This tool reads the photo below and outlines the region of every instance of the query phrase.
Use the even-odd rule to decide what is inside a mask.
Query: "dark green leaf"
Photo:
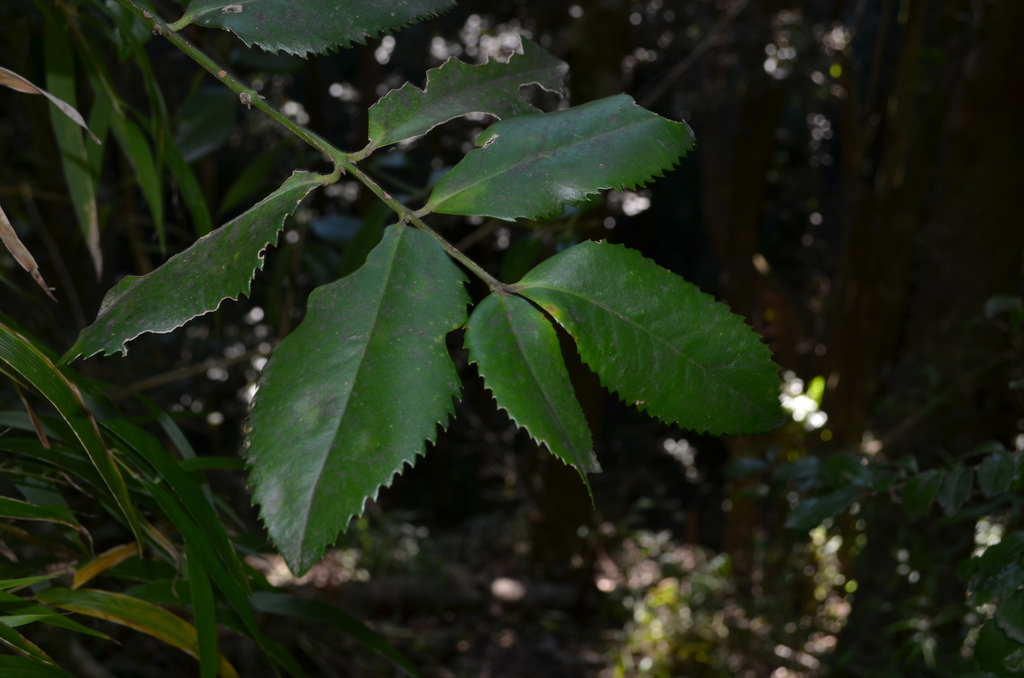
[[[520,217],[534,219],[562,212],[564,205],[578,204],[603,189],[635,188],[668,170],[693,147],[693,134],[687,125],[662,118],[638,106],[628,95],[622,94],[561,111],[515,117],[493,124],[476,140],[483,148],[472,151],[437,183],[424,210],[450,214],[490,216],[510,221]]]
[[[911,520],[923,517],[928,513],[932,503],[939,491],[943,477],[941,472],[935,469],[931,469],[910,478],[907,482],[903,492],[903,506],[905,514]]]
[[[470,361],[476,363],[487,388],[491,390],[499,407],[505,409],[513,421],[527,430],[534,439],[562,461],[576,467],[589,490],[586,474],[600,472],[600,467],[594,454],[591,434],[562,357],[558,337],[550,322],[529,301],[517,296],[494,292],[478,304],[468,322],[464,339]]]
[[[354,42],[365,44],[366,38],[390,32],[444,11],[454,6],[454,0],[403,0],[399,2],[374,2],[367,0],[249,0],[241,4],[219,0],[192,0],[188,5],[186,14],[177,26],[187,23],[233,31],[248,46],[255,44],[268,51],[275,52],[279,50],[301,56],[311,53],[323,53],[339,47],[348,48]]]
[[[507,283],[517,282],[534,266],[543,245],[543,240],[536,235],[530,234],[514,241],[506,251],[501,262],[501,279]]]
[[[1009,312],[1018,311],[1024,308],[1024,302],[1020,296],[1010,295],[996,295],[991,297],[986,301],[985,308],[986,317],[990,319],[1002,313]]]
[[[247,164],[224,194],[217,212],[219,218],[243,202],[263,187],[278,160],[279,153],[281,146],[277,145],[265,150],[251,162]]]
[[[392,225],[358,272],[312,292],[303,323],[277,346],[261,376],[252,411],[248,453],[255,501],[261,504],[261,515],[273,541],[294,573],[305,573],[376,491],[424,450],[424,440],[433,440],[437,429],[453,412],[453,399],[459,395],[459,378],[445,347],[445,335],[465,322],[468,297],[463,287],[464,278],[434,239],[421,231]]]
[[[109,636],[100,632],[91,629],[57,612],[51,608],[6,592],[0,592],[0,612],[6,615],[31,616],[39,616],[41,622],[93,637],[109,640]]]
[[[846,486],[826,495],[806,500],[802,502],[790,511],[785,522],[785,527],[793,530],[808,531],[820,525],[823,521],[847,510],[860,496],[861,491],[858,487]]]
[[[1001,630],[1011,639],[1019,643],[1024,643],[1024,591],[1017,591],[1000,602],[995,611],[995,620]]]
[[[386,640],[354,618],[333,606],[314,600],[309,600],[290,595],[257,591],[254,595],[254,608],[264,613],[304,618],[339,629],[371,649],[375,650],[414,677],[419,675],[410,662],[393,648]]]
[[[174,143],[178,148],[186,164],[192,163],[218,148],[226,142],[235,126],[236,111],[240,105],[238,97],[230,90],[221,86],[201,88],[178,113],[178,128],[174,138]]]
[[[32,341],[0,321],[0,364],[6,363],[16,372],[21,375],[49,401],[69,425],[116,502],[129,527],[141,545],[142,537],[138,517],[123,478],[99,431],[96,420],[86,404],[80,390],[64,372],[54,364],[46,353],[35,346]]]
[[[163,187],[159,170],[148,141],[140,128],[131,120],[122,115],[115,114],[112,121],[114,135],[133,168],[135,178],[148,203],[162,252],[166,251],[166,238],[164,226]]]
[[[979,606],[1007,596],[1017,590],[1024,581],[1024,567],[1017,563],[1011,563],[1006,566],[995,576],[990,579],[974,592],[970,599],[969,604],[973,606]]]
[[[127,276],[106,294],[96,321],[81,332],[75,344],[65,357],[67,361],[80,355],[88,357],[101,351],[109,355],[118,351],[127,352],[126,343],[145,332],[165,333],[179,327],[192,318],[217,308],[224,299],[246,294],[255,271],[262,267],[264,247],[276,240],[285,218],[308,193],[325,182],[326,177],[306,172],[296,172],[275,192],[241,216],[197,241],[187,250],[173,257],[157,270],[143,277]]]
[[[339,272],[340,277],[344,277],[354,272],[363,265],[368,255],[380,241],[383,235],[385,221],[393,215],[392,211],[384,202],[377,202],[368,211],[359,230],[346,245],[343,252]]]
[[[942,481],[937,498],[938,502],[947,515],[954,515],[959,509],[970,497],[973,481],[973,473],[971,469],[962,464],[958,464],[946,473]]]
[[[0,640],[18,651],[23,653],[34,660],[55,666],[56,664],[47,654],[38,648],[35,644],[28,640],[5,622],[0,621]]]
[[[999,676],[1006,676],[1011,675],[1006,671],[1005,662],[1006,658],[1021,648],[1020,644],[1009,639],[1000,629],[996,620],[990,620],[980,629],[974,649],[974,656],[982,670],[990,671]]]
[[[57,667],[24,657],[14,656],[0,656],[0,673],[6,678],[76,678],[73,675]]]
[[[190,544],[186,543],[189,591],[197,637],[197,644],[201,678],[216,678],[218,666],[218,639],[215,600],[210,580],[199,559],[192,551]]]
[[[169,141],[164,147],[165,157],[168,167],[191,214],[194,230],[197,237],[201,237],[211,232],[213,225],[206,199],[198,180],[176,145],[173,141]]]
[[[1005,452],[995,452],[987,457],[981,464],[977,471],[978,485],[987,498],[1007,491],[1013,481],[1016,469],[1016,465],[1013,458]]]
[[[740,480],[759,475],[769,468],[769,464],[765,460],[753,458],[739,458],[729,460],[723,468],[723,472],[726,478]]]
[[[1024,532],[1017,531],[1006,536],[999,543],[989,547],[984,552],[977,560],[977,564],[970,588],[977,589],[985,582],[996,575],[1005,567],[1013,563],[1024,549]]]
[[[545,89],[564,95],[564,81],[569,69],[566,64],[548,53],[525,37],[522,41],[523,52],[522,56],[512,55],[507,64],[493,59],[480,66],[472,66],[451,58],[438,68],[428,70],[425,89],[421,90],[410,83],[392,91],[369,109],[369,145],[359,155],[364,157],[377,148],[403,140],[423,135],[436,126],[460,116],[475,112],[488,113],[502,119],[538,112],[536,108],[524,101],[519,94],[520,87],[529,84],[538,84]]]
[[[625,247],[586,241],[542,263],[511,288],[537,303],[569,332],[577,342],[582,359],[600,376],[603,384],[640,409],[669,422],[699,431],[740,434],[766,430],[782,422],[778,396],[780,382],[769,350],[742,319],[686,281]]]
[[[39,506],[19,500],[6,497],[0,497],[0,516],[14,519],[43,521],[61,524],[77,529],[81,529],[73,511],[65,506]]]

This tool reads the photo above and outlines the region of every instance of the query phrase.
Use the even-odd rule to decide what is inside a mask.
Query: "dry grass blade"
[[[66,102],[54,96],[45,90],[35,85],[23,77],[7,69],[0,67],[0,84],[22,93],[42,95],[55,105],[68,117],[88,132],[90,136],[97,144],[102,143],[89,129],[84,119],[75,108]]]
[[[0,239],[18,262],[30,274],[51,300],[57,301],[41,274],[37,263],[34,258],[18,237],[1,206],[0,209]]]

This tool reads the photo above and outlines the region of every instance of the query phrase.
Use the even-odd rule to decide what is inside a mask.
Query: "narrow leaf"
[[[29,600],[4,592],[0,592],[0,611],[7,615],[28,616],[36,616],[43,623],[101,639],[110,640],[109,636],[89,628],[57,612],[53,609]]]
[[[140,553],[138,546],[135,542],[116,546],[80,565],[75,570],[72,585],[72,589],[78,589],[97,576]]]
[[[96,421],[77,386],[54,364],[46,353],[38,348],[28,339],[4,323],[0,321],[0,364],[6,363],[35,387],[57,410],[69,425],[116,502],[134,535],[141,545],[143,540],[139,520],[125,483],[115,462],[101,435]]]
[[[1012,484],[1015,474],[1016,466],[1013,458],[1008,454],[1002,451],[997,451],[985,458],[977,470],[978,485],[987,498],[1007,491]]]
[[[467,324],[465,343],[471,361],[477,364],[486,386],[491,390],[499,406],[507,411],[511,419],[528,430],[532,437],[565,463],[576,467],[589,490],[586,474],[599,472],[600,468],[594,453],[590,430],[574,391],[561,352],[558,337],[548,319],[528,301],[521,297],[494,292],[477,305]]]
[[[179,190],[192,217],[193,226],[197,236],[201,237],[211,233],[213,226],[212,220],[205,196],[195,175],[191,168],[185,161],[175,143],[168,139],[164,149],[167,165],[177,184]]]
[[[0,497],[0,517],[15,519],[50,522],[65,525],[78,530],[82,529],[77,520],[72,510],[65,506],[36,505],[8,497]]]
[[[20,240],[2,207],[0,207],[0,239],[14,258],[33,278],[51,300],[57,301],[50,288],[45,281],[33,256]]]
[[[450,214],[489,216],[510,221],[520,217],[534,219],[560,213],[565,205],[576,205],[603,189],[635,188],[668,170],[693,147],[693,135],[687,124],[670,121],[640,107],[628,95],[622,94],[561,111],[515,117],[496,123],[483,132],[475,143],[483,148],[472,151],[438,181],[424,210]]]
[[[0,66],[0,84],[23,93],[43,95],[63,114],[88,133],[96,144],[100,144],[100,140],[92,133],[82,116],[72,105],[37,86],[18,74]]]
[[[446,349],[445,336],[464,322],[469,299],[463,287],[464,277],[433,238],[419,230],[391,225],[362,268],[350,276],[315,290],[309,297],[305,321],[277,346],[261,376],[250,418],[251,430],[247,455],[256,502],[261,504],[261,515],[271,537],[293,572],[300,575],[309,569],[380,487],[424,451],[424,440],[435,440],[437,425],[447,422],[461,383]]]
[[[36,661],[55,666],[57,663],[33,643],[16,631],[6,623],[0,620],[0,641],[21,652]]]
[[[297,596],[277,593],[257,592],[254,596],[254,607],[259,611],[265,613],[309,619],[318,623],[339,629],[369,648],[377,652],[414,677],[419,675],[411,663],[399,653],[382,637],[368,628],[358,620],[335,607],[319,601],[304,599]]]
[[[164,226],[163,189],[159,170],[148,141],[140,128],[134,122],[119,112],[114,114],[112,121],[112,129],[119,145],[132,166],[136,180],[147,202],[157,234],[161,252],[166,252],[166,234]]]
[[[790,511],[785,522],[785,527],[792,530],[808,531],[818,526],[826,519],[831,518],[847,510],[860,496],[861,489],[853,486],[847,486],[823,496],[805,500]]]
[[[55,666],[37,661],[38,660],[17,656],[0,656],[0,673],[6,678],[76,678],[73,675]]]
[[[908,480],[903,492],[903,506],[905,514],[911,520],[923,517],[927,514],[937,494],[942,483],[942,473],[935,469],[930,469],[914,476]]]
[[[194,317],[216,309],[224,299],[247,294],[253,274],[262,267],[264,248],[275,241],[285,219],[310,191],[325,182],[326,177],[306,172],[295,172],[279,189],[245,213],[224,226],[201,238],[185,251],[173,257],[157,270],[143,277],[128,276],[112,288],[104,298],[97,320],[81,332],[75,344],[63,359],[68,360],[80,355],[86,357],[102,351],[109,355],[118,351],[127,352],[126,343],[145,332],[164,333],[172,331]]]
[[[163,642],[178,648],[197,658],[199,649],[195,628],[179,617],[157,606],[136,598],[122,594],[94,589],[77,590],[52,588],[38,595],[37,599],[41,602],[74,612],[105,620],[138,630]],[[238,673],[222,654],[218,660],[218,674],[225,678],[238,678]]]
[[[192,554],[190,545],[186,543],[189,589],[197,635],[197,641],[199,652],[201,678],[215,678],[218,671],[218,648],[216,606],[212,587],[209,578],[198,557]]]
[[[778,400],[779,381],[770,351],[741,318],[685,280],[624,247],[587,241],[544,261],[511,289],[534,301],[568,331],[576,341],[582,359],[599,375],[603,384],[640,409],[663,420],[699,431],[736,434],[763,431],[782,423]]]
[[[233,31],[248,46],[255,44],[268,51],[282,51],[303,57],[310,53],[323,53],[339,47],[348,48],[354,42],[365,44],[366,38],[389,32],[454,7],[454,0],[404,0],[400,2],[373,2],[369,0],[306,0],[300,3],[293,0],[248,0],[242,3],[234,3],[221,0],[191,0],[186,15],[174,25],[176,29],[189,23]]]
[[[100,241],[98,212],[94,184],[81,131],[75,122],[68,118],[65,110],[51,102],[51,122],[61,157],[62,166],[77,219],[95,268],[97,277],[101,276],[103,263]],[[75,90],[74,63],[66,33],[48,18],[45,25],[44,46],[48,88],[53,94],[73,107],[76,103]]]
[[[962,464],[959,464],[945,474],[937,498],[939,503],[947,515],[954,515],[959,509],[970,497],[973,481],[973,471]]]
[[[439,67],[427,71],[426,87],[422,90],[409,83],[391,92],[369,109],[369,146],[358,154],[364,157],[376,148],[425,134],[436,126],[453,119],[474,112],[487,113],[501,119],[539,112],[536,108],[524,101],[519,94],[520,87],[529,84],[538,84],[544,89],[564,95],[564,83],[569,67],[525,37],[522,41],[523,55],[511,55],[508,63],[492,60],[480,66],[472,66],[451,58]]]

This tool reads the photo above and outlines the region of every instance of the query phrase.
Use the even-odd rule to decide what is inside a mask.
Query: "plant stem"
[[[377,197],[383,201],[404,219],[416,227],[434,237],[448,254],[465,266],[478,277],[486,283],[491,290],[510,294],[510,288],[492,276],[478,264],[464,254],[437,232],[426,224],[410,209],[385,191],[348,158],[342,158],[340,162],[344,170],[365,184]]]
[[[341,151],[310,130],[294,122],[263,101],[257,92],[223,69],[201,50],[179,34],[167,23],[154,14],[136,5],[134,0],[117,0],[117,2],[141,18],[151,27],[155,34],[162,35],[193,60],[239,96],[240,101],[247,106],[253,106],[267,114],[305,142],[331,159],[337,169],[331,176],[332,182],[338,180],[340,170],[352,174],[405,220],[435,238],[447,253],[484,281],[492,291],[510,292],[508,286],[498,280],[426,224],[410,209],[387,193],[353,162],[355,155]],[[182,28],[190,23],[186,17],[173,24],[173,28]]]

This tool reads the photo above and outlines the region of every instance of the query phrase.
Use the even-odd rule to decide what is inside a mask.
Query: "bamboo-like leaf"
[[[51,588],[36,596],[40,602],[74,612],[105,620],[135,629],[182,650],[192,656],[198,658],[199,648],[195,628],[179,617],[155,605],[133,597],[118,593],[92,589],[73,590],[69,589]],[[224,678],[238,678],[238,673],[227,659],[220,655],[218,659],[218,674]]]
[[[14,258],[33,278],[51,300],[57,301],[44,279],[34,258],[18,237],[11,223],[2,208],[0,206],[0,239]]]
[[[157,270],[143,277],[127,276],[106,294],[96,321],[81,332],[75,344],[63,360],[69,360],[80,355],[87,357],[102,351],[108,355],[120,351],[127,352],[126,343],[145,332],[167,333],[195,317],[216,309],[223,300],[248,293],[252,277],[263,265],[263,249],[275,241],[285,219],[311,190],[324,183],[327,177],[306,172],[295,172],[279,189],[238,218],[198,240],[187,250],[173,257]]]
[[[65,506],[49,505],[36,505],[23,501],[7,497],[0,497],[0,517],[15,519],[51,522],[64,525],[78,530],[82,529],[77,520],[72,510]]]
[[[562,212],[564,205],[578,204],[603,189],[635,188],[668,170],[693,147],[693,135],[687,124],[670,121],[640,107],[628,95],[622,94],[561,111],[516,117],[496,123],[483,132],[476,142],[481,148],[470,152],[449,172],[438,181],[423,212],[488,216],[511,221],[519,217],[535,219]]]
[[[602,383],[626,401],[663,420],[699,431],[734,434],[760,432],[778,425],[782,420],[777,396],[780,384],[769,349],[741,318],[685,280],[624,247],[587,241],[548,259],[511,288],[537,303],[569,332],[577,342],[581,358],[600,376]]]
[[[369,109],[369,145],[359,155],[364,157],[376,148],[425,134],[436,126],[460,116],[475,112],[487,113],[501,119],[539,112],[536,108],[524,101],[519,94],[520,87],[529,84],[538,84],[544,89],[564,95],[564,83],[569,67],[528,39],[522,39],[523,55],[511,55],[508,63],[492,60],[480,66],[468,65],[452,57],[440,67],[427,71],[426,87],[422,90],[409,83],[391,92]]]
[[[0,365],[5,363],[28,382],[53,405],[69,425],[116,502],[128,525],[139,543],[144,540],[138,517],[124,481],[116,464],[100,433],[96,420],[87,405],[79,388],[62,371],[43,350],[4,322],[0,322]]]
[[[6,678],[76,678],[73,675],[55,666],[25,657],[15,656],[0,656],[0,673]]]
[[[6,615],[27,617],[31,616],[38,617],[38,621],[53,626],[101,639],[110,640],[109,636],[89,628],[50,608],[30,600],[5,592],[0,592],[0,612]],[[6,678],[6,674],[0,673],[2,675]]]
[[[140,554],[138,544],[133,542],[116,546],[80,565],[75,570],[72,585],[73,589],[81,588],[84,584],[113,567],[131,558]]]
[[[68,118],[66,110],[51,102],[51,122],[60,152],[63,169],[77,219],[95,268],[97,277],[101,276],[103,264],[100,244],[99,221],[94,182],[91,174],[83,136],[77,122]],[[66,34],[49,16],[45,24],[44,41],[48,88],[52,94],[74,107],[76,103],[75,89],[74,62]]]
[[[0,621],[0,641],[25,654],[26,656],[44,664],[56,666],[56,662],[33,643],[25,638],[5,622]]]
[[[191,551],[190,545],[186,543],[189,590],[197,636],[197,642],[199,653],[201,678],[216,678],[218,666],[218,649],[216,605],[210,580],[199,559]]]
[[[464,277],[434,240],[425,233],[398,225],[387,228],[382,240],[357,272],[311,293],[304,322],[277,346],[262,374],[250,417],[251,431],[247,455],[256,502],[261,504],[261,516],[271,537],[293,572],[300,574],[309,569],[380,487],[424,451],[424,440],[434,440],[438,423],[444,425],[453,411],[453,399],[459,395],[459,378],[445,347],[445,336],[464,322],[469,299],[463,287]]]
[[[497,402],[517,424],[527,429],[531,436],[564,462],[576,467],[588,488],[587,473],[601,472],[594,454],[590,430],[575,394],[561,352],[557,335],[550,322],[527,300],[517,296],[494,292],[476,306],[467,324],[465,343],[471,361],[477,364],[486,386],[491,390]]]
[[[94,135],[79,112],[70,104],[37,86],[18,74],[0,66],[0,84],[19,92],[44,96],[62,113],[85,130],[96,144],[101,144],[100,139]]]
[[[164,226],[163,189],[159,170],[148,141],[140,128],[120,111],[115,111],[112,120],[112,129],[119,145],[132,166],[136,180],[147,202],[152,220],[157,233],[161,252],[166,252],[166,234]]]
[[[280,50],[303,57],[311,53],[323,53],[339,47],[348,48],[354,42],[365,44],[366,37],[376,37],[454,7],[454,0],[403,0],[399,2],[379,2],[372,0],[249,0],[230,2],[223,0],[192,0],[188,5],[186,15],[174,25],[176,29],[192,23],[207,27],[229,30],[238,35],[247,46],[257,45],[265,50],[275,52]]]

